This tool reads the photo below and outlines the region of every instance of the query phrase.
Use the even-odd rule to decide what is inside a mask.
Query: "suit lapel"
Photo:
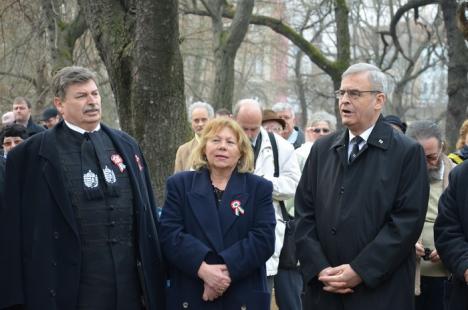
[[[61,211],[64,217],[74,232],[78,237],[78,230],[70,199],[64,186],[65,182],[63,176],[60,165],[60,159],[57,151],[56,142],[57,144],[56,132],[59,127],[63,126],[63,122],[49,131],[48,129],[44,134],[39,151],[39,155],[45,159],[42,169],[45,178],[48,184],[50,191]]]
[[[246,191],[246,174],[240,174],[235,170],[232,175],[227,185],[220,205],[219,216],[223,234],[224,237],[229,231],[232,226],[240,217],[245,216],[245,213],[252,211],[246,208],[249,195]],[[237,215],[236,213],[236,209],[238,209]]]
[[[193,177],[191,189],[187,196],[195,216],[208,239],[216,251],[219,252],[224,248],[221,228],[218,219],[218,210],[216,210],[216,203],[209,176],[208,170],[203,170],[193,174]]]

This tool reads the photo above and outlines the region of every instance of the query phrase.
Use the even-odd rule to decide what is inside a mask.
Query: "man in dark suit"
[[[299,218],[296,238],[298,255],[305,281],[306,293],[304,309],[338,310],[345,309],[378,309],[382,310],[399,309],[410,310],[414,308],[415,244],[422,230],[428,201],[428,177],[423,149],[418,143],[398,133],[382,120],[381,112],[386,100],[386,77],[377,67],[367,64],[356,64],[344,71],[340,89],[336,91],[342,122],[346,130],[322,138],[316,141],[305,165],[295,198],[296,213]]]
[[[468,310],[468,218],[467,214],[468,202],[467,186],[468,182],[468,161],[465,162],[454,168],[449,175],[449,185],[440,198],[438,208],[438,215],[434,227],[435,246],[442,261],[447,268],[452,273],[451,282],[451,290],[449,294],[448,310]]]
[[[20,305],[27,309],[145,309],[158,310],[164,308],[162,257],[159,246],[155,213],[155,203],[144,158],[136,142],[126,134],[101,124],[101,100],[94,73],[83,67],[66,67],[59,71],[53,79],[54,103],[65,120],[53,128],[33,136],[9,153],[6,168],[7,190],[6,206],[0,216],[0,308]]]
[[[31,116],[31,110],[32,106],[29,100],[24,97],[18,97],[14,99],[13,106],[13,111],[15,118],[15,123],[22,125],[27,128],[28,135],[31,136],[45,130],[45,128],[34,123],[34,122]]]

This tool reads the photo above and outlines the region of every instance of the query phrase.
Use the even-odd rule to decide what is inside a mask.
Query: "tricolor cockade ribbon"
[[[231,202],[230,205],[236,216],[243,215],[245,211],[244,210],[241,206],[241,204],[239,200],[235,200]]]

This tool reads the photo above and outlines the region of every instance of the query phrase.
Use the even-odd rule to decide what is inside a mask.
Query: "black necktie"
[[[113,172],[110,160],[107,155],[103,146],[103,142],[98,132],[84,133],[84,139],[81,146],[82,165],[83,177],[83,183],[86,196],[89,200],[98,199],[103,197],[103,189],[111,196],[118,196],[118,189],[117,180],[114,172]],[[101,180],[104,181],[104,184],[99,184]]]
[[[354,143],[353,146],[352,150],[349,157],[349,162],[350,164],[354,161],[357,156],[359,152],[359,144],[365,140],[359,136],[355,136],[351,141],[351,143]]]

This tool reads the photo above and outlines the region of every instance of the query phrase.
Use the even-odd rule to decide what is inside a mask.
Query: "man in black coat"
[[[340,89],[336,93],[343,125],[348,129],[317,140],[312,148],[296,192],[295,201],[296,213],[299,219],[296,235],[297,251],[303,273],[306,292],[303,303],[305,309],[337,310],[346,309],[389,309],[414,309],[414,294],[415,260],[414,245],[421,232],[427,207],[429,185],[423,148],[417,143],[394,130],[382,120],[381,112],[386,100],[386,77],[377,67],[367,64],[357,64],[350,67],[343,75]]]
[[[101,124],[101,101],[94,73],[83,67],[66,67],[59,71],[53,79],[54,102],[64,120],[52,129],[35,135],[15,148],[8,156],[6,168],[6,205],[0,215],[0,308],[13,307],[37,310],[50,309],[104,309],[155,310],[164,309],[164,278],[161,252],[159,246],[155,206],[147,167],[140,149],[134,139],[124,133]]]
[[[13,102],[13,111],[15,118],[15,123],[25,126],[27,129],[29,137],[34,135],[40,132],[45,130],[45,128],[36,124],[33,120],[31,116],[31,110],[32,106],[29,100],[24,97],[16,97]]]
[[[452,283],[448,306],[448,310],[464,310],[468,309],[468,212],[468,193],[467,189],[468,179],[468,161],[465,162],[454,168],[449,175],[449,185],[439,200],[438,211],[438,215],[434,227],[435,245],[439,255],[447,268],[452,274],[451,281]]]

